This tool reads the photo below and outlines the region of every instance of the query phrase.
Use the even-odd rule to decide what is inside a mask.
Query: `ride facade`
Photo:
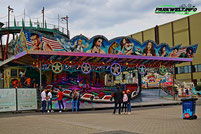
[[[14,55],[0,63],[0,67],[4,73],[4,88],[24,87],[21,79],[23,75],[34,80],[35,84],[45,88],[54,88],[55,93],[60,86],[64,89],[63,91],[64,95],[70,98],[73,90],[79,91],[81,95],[81,99],[85,101],[98,102],[113,102],[113,94],[116,90],[116,84],[122,84],[122,90],[130,89],[133,99],[141,93],[141,88],[171,86],[173,85],[172,73],[173,71],[173,65],[184,62],[191,62],[193,57],[196,52],[198,44],[187,46],[189,47],[181,47],[181,44],[170,48],[169,45],[165,43],[158,44],[151,40],[148,40],[142,43],[130,37],[119,37],[109,40],[100,34],[89,39],[82,35],[75,36],[71,39],[57,32],[53,32],[53,34],[42,33],[38,30],[30,29],[25,27],[21,29],[19,34],[17,34],[12,43],[14,47]]]

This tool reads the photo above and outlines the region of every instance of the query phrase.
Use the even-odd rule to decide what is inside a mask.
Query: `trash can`
[[[182,100],[181,98],[183,110],[183,119],[197,119],[197,115],[196,117],[195,112],[196,102],[197,98],[183,98]]]

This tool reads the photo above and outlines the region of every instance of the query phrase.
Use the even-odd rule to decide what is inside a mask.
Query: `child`
[[[124,90],[123,93],[123,104],[122,111],[123,113],[123,108],[125,108],[125,114],[127,114],[127,109],[128,97],[126,93],[125,92]]]

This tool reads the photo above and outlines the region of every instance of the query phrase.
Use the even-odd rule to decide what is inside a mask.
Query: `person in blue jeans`
[[[66,108],[64,108],[63,99],[63,91],[62,93],[61,88],[59,88],[59,93],[57,94],[59,107],[59,112],[61,113],[62,112],[61,107],[62,104],[63,110]]]
[[[80,109],[80,96],[81,98],[80,94],[79,92],[79,94],[77,106],[77,110],[79,113]]]
[[[45,114],[46,106],[46,98],[47,100],[46,95],[47,89],[44,89],[42,93],[41,92],[41,96],[42,100],[41,98],[42,104],[42,113]]]
[[[54,112],[52,109],[52,90],[50,90],[48,94],[48,103],[47,112],[49,113],[50,112]],[[50,108],[51,111],[49,111],[49,106]]]
[[[72,111],[73,113],[75,108],[75,112],[77,112],[78,106],[79,93],[75,90],[73,90],[72,97]]]
[[[131,114],[131,94],[130,90],[127,90],[127,94],[128,98],[127,108],[128,114]]]

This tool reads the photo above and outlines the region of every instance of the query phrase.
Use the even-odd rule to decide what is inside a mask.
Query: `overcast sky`
[[[142,31],[155,26],[155,25],[159,25],[181,18],[186,17],[185,15],[173,14],[155,14],[154,12],[156,7],[162,5],[170,5],[179,6],[182,4],[191,4],[197,7],[199,13],[201,10],[201,0],[0,0],[1,9],[0,12],[0,21],[3,22],[7,21],[8,8],[7,10],[8,4],[15,10],[11,15],[11,20],[13,21],[15,15],[16,21],[21,21],[24,16],[24,9],[26,14],[25,21],[29,21],[29,18],[31,18],[32,22],[37,21],[42,22],[42,16],[41,12],[43,5],[45,8],[45,19],[48,23],[58,25],[58,13],[60,17],[68,15],[69,17],[69,27],[71,38],[77,35],[82,34],[90,38],[96,35],[104,35],[109,39],[120,36],[125,36]],[[60,22],[61,26],[65,27],[67,26]]]

